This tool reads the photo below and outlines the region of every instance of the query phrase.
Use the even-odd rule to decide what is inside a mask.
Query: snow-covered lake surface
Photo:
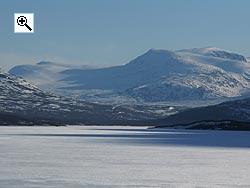
[[[210,187],[241,188],[250,188],[250,132],[210,131],[176,130],[148,130],[144,127],[86,127],[74,126],[72,127],[0,127],[0,187],[7,188],[122,188],[145,188],[149,187],[176,188]]]

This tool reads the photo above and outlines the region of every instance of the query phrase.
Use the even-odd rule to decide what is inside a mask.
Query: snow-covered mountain
[[[166,101],[204,99],[209,99],[225,97],[235,97],[240,96],[249,90],[249,81],[250,63],[243,56],[231,53],[214,48],[207,48],[201,49],[184,50],[173,52],[158,50],[152,50],[132,62],[133,63],[138,65],[138,63],[144,62],[144,66],[148,67],[150,63],[154,66],[163,68],[159,70],[152,72],[148,72],[148,75],[157,75],[155,80],[149,81],[145,84],[130,88],[125,91],[128,95],[148,101]],[[158,59],[155,57],[162,58],[155,61],[152,59]],[[159,62],[161,62],[162,66],[158,66]],[[151,71],[156,67],[151,67]]]
[[[60,73],[66,70],[77,69],[87,70],[95,68],[94,67],[86,65],[81,66],[51,62],[42,61],[34,65],[19,65],[12,68],[9,72],[12,74],[20,76],[24,78],[33,84],[45,90],[54,92],[56,89],[62,87],[67,86],[67,83],[61,81],[65,76]]]
[[[15,67],[9,72],[23,77],[35,84],[38,83],[38,85],[60,93],[81,96],[81,98],[94,100],[99,98],[112,99],[119,97],[147,102],[168,102],[188,100],[199,100],[208,101],[212,99],[238,97],[248,93],[250,86],[250,62],[244,56],[216,48],[211,47],[207,48],[203,48],[180,50],[176,51],[158,50],[152,49],[125,65],[113,67],[85,70],[77,68],[73,69],[59,70],[60,78],[49,77],[53,80],[57,80],[54,83],[40,77],[35,76],[29,72],[23,74],[19,67]]]
[[[240,61],[247,61],[247,57],[246,59],[243,55],[241,55],[227,51],[214,47],[209,47],[207,48],[199,48],[189,49],[179,50],[179,52],[186,52],[200,55],[214,57],[226,59]]]
[[[121,124],[140,119],[147,118],[148,115],[125,108],[119,107],[120,106],[115,107],[108,105],[101,105],[59,96],[42,90],[33,85],[21,78],[4,72],[0,69],[0,125],[22,125],[57,124],[74,124],[78,123],[83,124]]]

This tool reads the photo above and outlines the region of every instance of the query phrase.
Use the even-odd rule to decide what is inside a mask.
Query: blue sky
[[[175,50],[179,49],[214,46],[245,55],[250,57],[250,24],[249,20],[250,16],[250,1],[246,0],[211,0],[207,1],[195,0],[36,0],[2,0],[0,3],[0,66],[6,70],[15,65],[20,64],[32,64],[43,60],[60,62],[65,63],[99,65],[113,65],[124,64],[151,48]],[[19,13],[21,12],[26,13],[33,12],[35,15],[35,34],[14,34],[13,29],[14,25],[13,21],[15,12]]]

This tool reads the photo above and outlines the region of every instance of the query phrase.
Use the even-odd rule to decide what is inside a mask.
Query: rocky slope
[[[38,88],[21,78],[4,72],[0,70],[0,125],[43,125],[47,124],[52,125],[79,124],[124,124],[143,118],[141,119],[147,118],[147,114],[140,113],[126,108],[110,106],[111,105],[101,105],[59,96],[51,93],[46,92]]]

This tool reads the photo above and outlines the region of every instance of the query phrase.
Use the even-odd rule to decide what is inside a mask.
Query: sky
[[[125,64],[152,48],[159,49],[175,50],[189,48],[195,48],[213,46],[224,49],[250,57],[250,13],[249,9],[250,5],[250,0],[211,0],[207,1],[195,0],[52,0],[0,0],[0,67],[7,70],[16,65],[25,64],[34,64],[40,61],[51,61],[68,64],[99,65],[104,66]],[[35,33],[31,34],[23,33],[14,33],[14,13],[34,13],[34,29]]]

